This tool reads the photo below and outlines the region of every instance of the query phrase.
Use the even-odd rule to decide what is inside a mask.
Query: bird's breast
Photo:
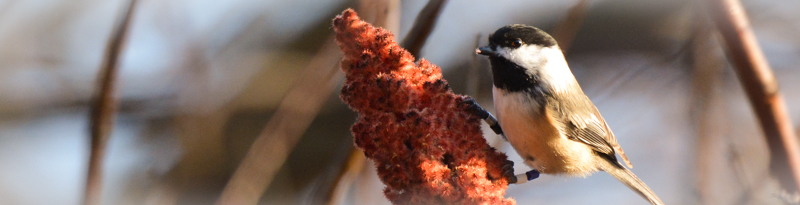
[[[567,138],[557,129],[557,125],[547,109],[543,109],[544,104],[540,104],[525,92],[509,92],[495,87],[493,91],[494,102],[499,123],[511,145],[522,158],[527,165],[543,173],[552,174],[586,175],[598,169],[593,162],[594,158],[591,148],[587,145]]]

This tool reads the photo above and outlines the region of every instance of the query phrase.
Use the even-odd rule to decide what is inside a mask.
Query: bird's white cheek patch
[[[536,74],[543,79],[543,82],[551,86],[556,92],[562,92],[578,83],[570,70],[561,50],[557,46],[549,47],[544,47],[536,45],[524,45],[516,49],[501,47],[497,48],[497,53],[512,62],[525,68],[530,75]]]
[[[501,56],[516,64],[528,69],[540,67],[545,63],[547,63],[547,59],[550,52],[549,50],[555,50],[559,52],[557,48],[547,48],[536,45],[524,45],[520,47],[515,49],[503,47],[499,47],[496,52]]]

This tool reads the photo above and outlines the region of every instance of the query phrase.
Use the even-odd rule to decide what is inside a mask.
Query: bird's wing
[[[600,115],[599,112],[596,107],[594,109],[596,114],[604,126],[606,131],[607,131],[606,137],[605,137],[607,141],[618,153],[629,168],[633,168],[632,164],[631,163],[623,150],[616,140],[615,136],[608,125]]]
[[[554,102],[560,102],[548,106],[549,112],[556,121],[562,125],[557,127],[561,128],[561,132],[570,139],[587,144],[595,151],[608,155],[616,160],[615,151],[618,152],[628,166],[633,167],[624,152],[617,142],[615,137],[595,106],[585,95],[577,95],[570,99],[555,100]]]

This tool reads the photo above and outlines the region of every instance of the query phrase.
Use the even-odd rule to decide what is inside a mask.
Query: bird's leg
[[[503,177],[507,180],[508,184],[522,184],[535,179],[539,177],[540,173],[539,171],[534,169],[527,172],[523,174],[515,175],[514,176],[514,171],[513,167],[514,163],[507,159],[505,164],[502,168],[503,172]]]
[[[496,134],[503,136],[503,139],[507,141],[507,139],[504,134],[496,118],[490,113],[484,109],[472,98],[468,98],[463,101],[463,103],[468,105],[467,109],[475,115],[480,118],[484,120]]]
[[[526,182],[531,181],[539,177],[540,173],[538,170],[533,169],[523,174],[521,174],[514,176],[516,180],[517,181],[513,184],[522,184]],[[521,180],[521,179],[525,179],[526,180]]]

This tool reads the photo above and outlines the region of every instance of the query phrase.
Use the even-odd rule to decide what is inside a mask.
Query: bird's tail
[[[631,171],[624,167],[615,160],[613,162],[610,160],[602,160],[603,162],[600,168],[624,184],[654,205],[662,205],[664,204],[654,192],[650,190],[648,186],[634,175]]]

